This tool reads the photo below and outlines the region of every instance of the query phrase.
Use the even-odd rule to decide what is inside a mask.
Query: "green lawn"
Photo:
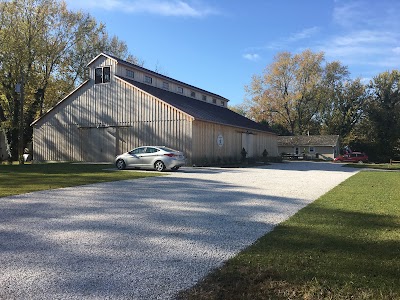
[[[291,218],[260,239],[253,245],[229,261],[222,267],[211,274],[196,286],[180,295],[182,299],[371,299],[400,299],[400,172],[360,172],[335,188],[312,204],[304,208]]]
[[[36,164],[14,165],[0,165],[0,197],[36,191],[81,185],[100,182],[105,182],[154,176],[160,175],[160,173],[149,172],[145,171],[141,172],[119,171],[115,171],[114,165],[94,164],[82,164],[60,163],[52,164]]]
[[[260,239],[254,244],[207,277],[204,281],[179,296],[183,299],[373,299],[400,299],[400,172],[374,171],[358,173],[307,207]],[[0,165],[0,197],[34,191],[93,183],[137,178],[160,175],[152,172],[115,172],[112,165],[78,164],[63,164]]]
[[[400,163],[388,164],[390,163],[372,164],[367,163],[363,164],[356,164],[352,163],[354,164],[346,164],[346,166],[357,168],[367,168],[372,169],[391,170],[400,170]]]

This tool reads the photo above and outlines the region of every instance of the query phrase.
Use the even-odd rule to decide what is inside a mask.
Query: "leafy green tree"
[[[130,61],[140,63],[133,56],[128,53],[126,44],[114,36],[110,37],[105,29],[105,25],[98,22],[88,14],[68,10],[65,2],[56,0],[12,0],[14,1],[0,1],[0,127],[7,137],[13,158],[17,158],[17,151],[21,163],[22,152],[25,145],[24,141],[30,141],[32,133],[30,123],[60,100],[69,92],[85,79],[85,71],[87,62],[101,52],[106,52]],[[16,93],[16,85],[20,87]]]
[[[329,62],[322,66],[324,59],[323,53],[315,53],[308,50],[296,55],[287,52],[279,53],[271,64],[267,66],[262,75],[254,75],[250,84],[246,88],[247,98],[244,104],[246,115],[258,122],[265,122],[272,128],[278,129],[280,133],[285,134],[285,130],[292,134],[303,134],[307,132],[314,134],[337,134],[341,136],[343,142],[350,145],[355,149],[366,151],[370,156],[372,160],[387,161],[391,158],[400,156],[400,103],[399,88],[400,72],[396,70],[382,73],[375,77],[368,86],[364,85],[359,78],[351,79],[347,66],[343,66],[339,61]]]
[[[233,105],[228,106],[229,109],[243,116],[247,116],[248,114],[248,107],[243,103],[244,104]]]
[[[365,114],[365,106],[367,101],[366,87],[362,84],[360,79],[350,80],[348,69],[346,66],[342,66],[340,62],[335,61],[326,65],[322,82],[320,88],[322,103],[319,119],[322,126],[321,133],[328,134],[338,134],[348,144],[347,140],[355,126]]]
[[[391,158],[400,156],[400,71],[394,70],[390,72],[384,72],[373,78],[368,87],[369,98],[367,112],[367,121],[369,126],[365,128],[366,134],[364,137],[367,142],[373,146],[374,151],[373,155],[380,161],[387,161]]]
[[[285,127],[293,134],[303,134],[315,128],[315,115],[321,105],[320,98],[318,98],[318,85],[322,77],[322,69],[321,65],[324,60],[324,53],[313,53],[309,49],[299,54],[293,55],[288,52],[279,53],[275,58],[273,63],[266,67],[262,76],[253,76],[251,84],[246,87],[247,95],[251,97],[248,99],[250,115],[257,119],[262,118],[272,124],[279,124]]]

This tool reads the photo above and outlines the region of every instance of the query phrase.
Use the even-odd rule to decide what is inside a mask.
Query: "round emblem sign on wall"
[[[217,138],[217,143],[219,147],[222,147],[224,143],[224,139],[222,135],[220,133]]]

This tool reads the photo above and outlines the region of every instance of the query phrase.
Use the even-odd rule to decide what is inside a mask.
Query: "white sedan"
[[[115,164],[118,169],[122,170],[129,167],[135,168],[139,168],[154,169],[161,172],[166,169],[170,169],[175,171],[185,164],[186,160],[184,154],[180,151],[168,148],[164,146],[143,146],[134,149],[130,151],[117,156],[115,159]]]

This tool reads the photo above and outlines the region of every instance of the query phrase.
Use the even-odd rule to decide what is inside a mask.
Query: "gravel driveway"
[[[179,290],[190,287],[209,272],[269,231],[276,225],[341,182],[356,173],[356,169],[342,168],[340,164],[301,162],[292,162],[247,169],[187,168],[161,177],[88,185],[79,187],[37,192],[16,196],[0,198],[0,299],[172,299]]]

